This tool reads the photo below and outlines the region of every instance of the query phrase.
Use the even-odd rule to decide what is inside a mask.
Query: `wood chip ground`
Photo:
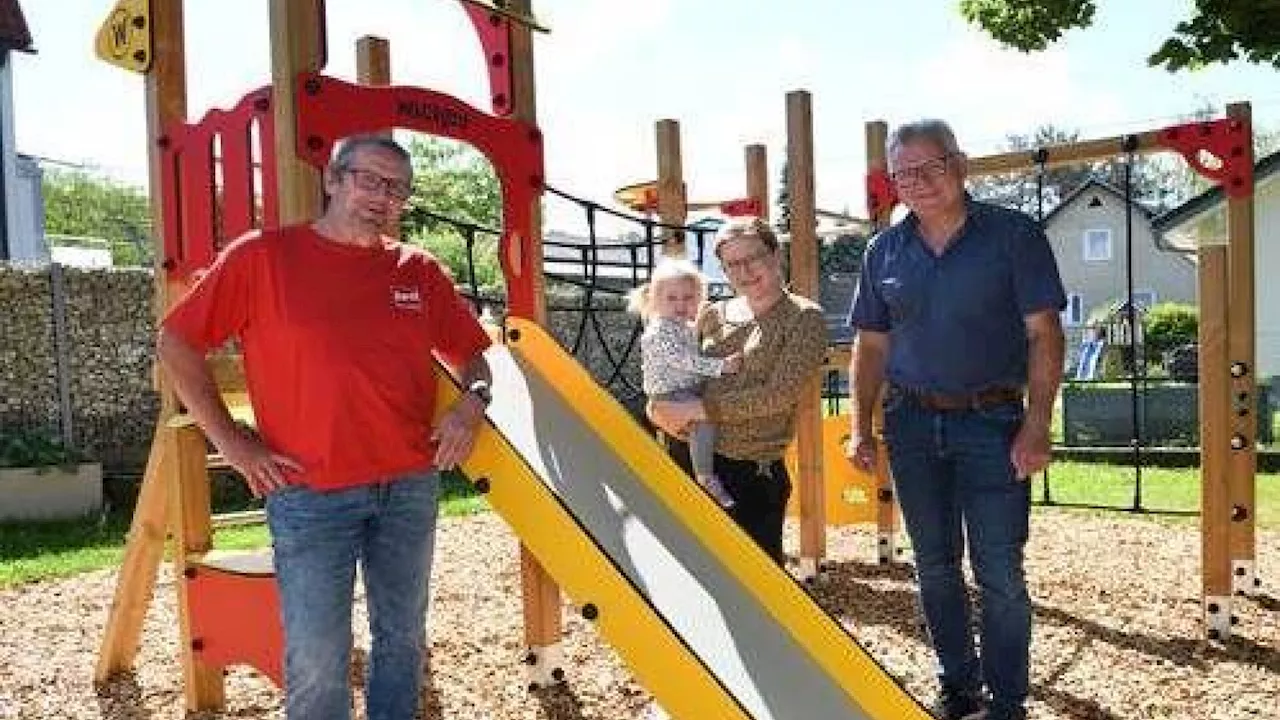
[[[1174,718],[1193,720],[1276,720],[1280,715],[1280,533],[1259,532],[1259,572],[1273,595],[1237,602],[1237,635],[1225,645],[1201,640],[1198,567],[1199,534],[1191,524],[1055,511],[1036,511],[1028,558],[1029,580],[1035,608],[1032,719],[1135,720]],[[496,515],[443,520],[434,577],[430,636],[431,666],[423,716],[427,718],[592,720],[645,718],[652,699],[571,607],[566,607],[566,683],[530,693],[523,673],[520,605],[515,540]],[[103,718],[111,720],[164,720],[184,717],[175,652],[174,588],[169,574],[163,572],[134,674],[95,689],[91,675],[116,576],[112,570],[0,591],[0,718]],[[865,530],[837,530],[829,536],[830,563],[825,576],[812,593],[916,696],[928,701],[935,691],[931,655],[923,643],[909,570],[874,564],[872,535]],[[191,717],[279,718],[281,694],[253,671],[236,669],[228,677],[226,713]],[[361,616],[357,623],[357,642],[368,641]]]

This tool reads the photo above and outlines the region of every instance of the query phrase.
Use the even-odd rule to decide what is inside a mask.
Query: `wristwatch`
[[[481,401],[482,405],[487,408],[492,403],[492,396],[489,384],[483,380],[475,380],[467,389],[467,393],[471,394]]]

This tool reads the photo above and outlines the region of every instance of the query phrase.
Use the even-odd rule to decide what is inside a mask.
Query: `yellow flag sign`
[[[98,31],[95,43],[96,53],[99,58],[109,63],[131,71],[144,74],[149,71],[152,61],[152,38],[149,0],[119,0]]]

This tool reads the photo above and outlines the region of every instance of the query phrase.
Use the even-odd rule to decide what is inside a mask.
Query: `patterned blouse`
[[[706,378],[720,376],[723,372],[724,362],[721,358],[703,356],[700,350],[697,335],[693,327],[678,319],[657,317],[648,323],[641,337],[641,364],[644,392],[651,397],[679,390],[697,389],[701,387]]]
[[[710,380],[704,390],[703,401],[708,416],[717,426],[716,452],[737,460],[770,461],[780,459],[795,433],[796,411],[804,384],[813,377],[823,363],[827,347],[826,325],[821,306],[798,295],[785,293],[777,303],[759,316],[753,316],[744,299],[736,298],[707,306],[700,315],[697,326],[705,354],[722,357],[738,352],[743,352],[743,365],[739,372]]]

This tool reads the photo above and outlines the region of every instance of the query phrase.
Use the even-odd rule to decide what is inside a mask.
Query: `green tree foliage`
[[[777,219],[774,224],[777,233],[789,233],[791,224],[790,203],[791,192],[789,162],[784,159],[779,180],[779,188],[777,192],[776,201],[778,210]]]
[[[1108,183],[1123,192],[1125,187],[1126,164],[1120,155],[1109,160],[1046,168],[1042,178],[1036,170],[972,178],[969,189],[976,197],[1004,206],[1018,209],[1034,217],[1040,212],[1048,213],[1076,189],[1091,179],[1097,179]],[[1137,156],[1130,179],[1134,200],[1154,211],[1167,209],[1185,200],[1197,191],[1191,171],[1182,172],[1185,165],[1180,158],[1159,156]],[[1073,143],[1081,140],[1079,132],[1045,124],[1030,134],[1014,134],[1007,137],[1005,151],[1026,151],[1041,147]]]
[[[1118,155],[1109,160],[1046,168],[1043,179],[1043,203],[1037,198],[1042,186],[1035,170],[998,175],[975,177],[970,181],[970,190],[976,197],[1004,206],[1018,209],[1034,217],[1042,209],[1047,214],[1073,191],[1091,178],[1103,180],[1123,192],[1125,185],[1125,161]],[[1210,181],[1197,173],[1184,159],[1173,153],[1156,153],[1136,156],[1131,181],[1134,200],[1156,213],[1171,209],[1213,185]],[[1042,147],[1073,143],[1081,140],[1079,131],[1065,129],[1050,124],[1041,126],[1028,134],[1012,134],[1006,137],[1005,151],[1027,151]],[[1255,155],[1259,159],[1280,148],[1280,130],[1255,129]],[[1221,114],[1214,107],[1205,105],[1185,116],[1180,123],[1211,119]]]
[[[1147,64],[1174,72],[1242,59],[1254,64],[1269,64],[1280,69],[1280,4],[1272,0],[1194,0],[1191,17],[1176,24],[1172,35],[1148,58]],[[960,0],[959,7],[962,16],[971,24],[979,26],[1001,43],[1025,52],[1040,51],[1059,39],[1066,30],[1089,27],[1093,23],[1096,7],[1096,0]]]
[[[45,233],[51,235],[63,235],[87,240],[70,241],[90,245],[103,241],[111,248],[114,264],[118,266],[151,266],[152,248],[150,236],[151,214],[147,193],[143,189],[92,175],[84,171],[68,171],[49,169],[44,172],[42,185],[45,217]]]
[[[501,191],[497,176],[485,157],[468,146],[438,138],[413,138],[410,147],[414,170],[414,193],[407,206],[402,222],[403,237],[407,241],[426,248],[449,268],[459,283],[468,284],[471,272],[468,263],[468,239],[473,241],[472,254],[476,283],[482,287],[497,287],[503,282],[497,253],[498,237],[486,232],[469,233],[439,218],[458,220],[483,228],[496,229],[500,228]]]
[[[1143,320],[1145,355],[1149,363],[1159,363],[1165,352],[1180,346],[1197,342],[1198,322],[1198,310],[1192,305],[1176,303],[1158,303],[1147,312]]]

